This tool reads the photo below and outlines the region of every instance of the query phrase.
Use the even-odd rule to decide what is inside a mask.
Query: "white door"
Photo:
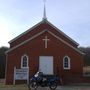
[[[53,74],[53,56],[40,56],[39,61],[39,70],[45,74]]]

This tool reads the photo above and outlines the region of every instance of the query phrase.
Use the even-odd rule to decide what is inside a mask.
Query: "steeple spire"
[[[47,0],[43,0],[44,2],[44,9],[43,16],[43,20],[46,20],[47,19],[46,14],[46,3],[45,5],[46,1]]]

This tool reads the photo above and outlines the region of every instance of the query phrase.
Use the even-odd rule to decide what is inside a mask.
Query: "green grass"
[[[28,90],[28,89],[27,85],[5,85],[0,83],[0,90]]]

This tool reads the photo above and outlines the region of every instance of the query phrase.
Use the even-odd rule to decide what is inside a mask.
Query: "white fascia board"
[[[47,32],[62,42],[73,49],[79,53],[84,55],[84,53],[80,51],[76,48],[71,45],[59,37],[55,35],[55,34],[50,31],[46,29],[44,30],[41,32],[40,32],[28,39],[23,42],[12,48],[5,52],[7,53],[19,47],[24,44],[37,37],[47,31]]]
[[[15,49],[24,44],[37,37],[42,34],[46,31],[48,30],[43,30],[43,31],[35,35],[30,38],[19,44],[14,47],[13,47],[7,51],[6,50],[6,54],[11,51]]]
[[[65,44],[73,49],[79,53],[84,55],[84,53],[80,51],[76,48],[71,45],[59,37],[57,36],[53,33],[49,31],[47,32],[49,33],[56,38]]]
[[[46,22],[47,23],[54,28],[60,33],[66,37],[67,38],[78,46],[79,44],[68,36],[59,29],[56,27],[51,23],[47,20],[43,20],[41,21],[35,25],[31,28],[21,34],[15,38],[8,42],[8,43],[12,43],[13,42],[22,36],[26,34],[31,31],[42,23]]]
[[[12,43],[13,42],[22,36],[26,34],[31,31],[45,21],[41,21],[35,25],[24,32],[15,38],[8,42],[8,43]]]
[[[66,34],[56,27],[51,23],[48,21],[47,22],[47,23],[57,30],[57,31],[63,35],[67,38],[78,46],[79,44],[74,40],[68,36]]]

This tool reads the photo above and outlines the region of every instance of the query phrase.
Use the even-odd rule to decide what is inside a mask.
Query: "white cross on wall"
[[[47,36],[44,37],[46,38],[42,40],[45,41],[45,48],[47,48],[48,41],[51,40],[47,38]]]

